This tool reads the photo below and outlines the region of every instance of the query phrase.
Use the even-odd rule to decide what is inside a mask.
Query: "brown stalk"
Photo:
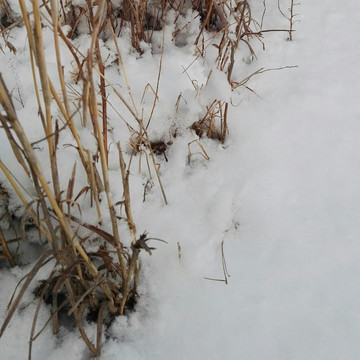
[[[97,327],[96,346],[96,356],[99,357],[101,356],[102,344],[102,332],[103,322],[105,317],[108,310],[108,303],[109,302],[105,301],[101,303],[100,309],[98,315],[97,323]]]
[[[71,43],[63,32],[60,25],[59,27],[58,25],[58,33],[59,35],[66,45],[71,53],[78,67],[78,71],[79,71],[78,75],[76,79],[76,84],[79,80],[80,79],[84,79],[84,75],[82,69],[82,64],[80,61],[78,56],[77,55],[78,49],[74,48],[74,45]]]
[[[137,122],[139,123],[142,121],[138,116],[136,107],[134,111],[132,108],[124,98],[117,90],[107,78],[104,79],[114,92],[120,99],[126,107]],[[93,70],[98,71],[96,68]],[[101,74],[100,75],[101,77]]]
[[[122,300],[119,309],[119,315],[123,315],[124,313],[126,302],[127,304],[128,297],[130,293],[130,285],[132,278],[138,267],[138,257],[141,249],[140,248],[136,248],[132,245],[132,253],[127,273],[122,285],[123,290],[122,293]]]
[[[64,105],[67,112],[68,113],[69,113],[69,109],[66,88],[61,60],[59,45],[58,31],[57,31],[59,27],[58,16],[57,2],[54,1],[56,0],[49,0],[51,5],[52,27],[53,28],[54,40],[55,50],[58,70],[58,74],[60,81]]]
[[[267,9],[266,4],[266,0],[263,0],[263,11],[260,24],[260,29],[262,29],[265,16]]]
[[[132,94],[129,83],[127,77],[124,64],[123,61],[118,45],[117,39],[115,35],[114,30],[110,22],[108,24],[109,30],[110,28],[111,33],[115,46],[118,57],[122,70],[124,78],[127,88],[130,99],[133,106],[134,112],[137,116],[138,115],[138,111],[137,111],[136,107]]]
[[[39,229],[41,233],[45,236],[50,243],[52,243],[53,239],[49,233],[44,227],[40,221],[39,218],[26,199],[10,172],[3,162],[2,162],[0,158],[0,169],[2,170],[10,184],[25,207],[34,221],[34,222]]]
[[[11,123],[13,128],[15,122],[19,131],[23,136],[23,131],[19,124],[15,110],[9,94],[0,74],[0,102],[7,114],[7,117],[0,115],[0,120],[4,128],[8,128],[7,122]],[[33,177],[34,184],[44,211],[45,219],[48,227],[49,233],[45,230],[38,219],[38,216],[33,212],[35,211],[30,211],[30,215],[34,218],[35,223],[39,224],[39,230],[44,233],[50,242],[54,247],[55,251],[57,248],[57,243],[55,234],[48,213],[45,203],[44,197],[42,192],[39,187],[37,178],[34,174],[33,169],[30,164],[30,170]],[[25,206],[28,207],[29,205],[25,198],[16,184],[13,180],[13,178],[8,170],[0,160],[0,166],[10,182],[12,184],[13,188],[19,196]],[[29,163],[29,154],[24,151],[24,155]],[[28,167],[26,166],[24,162],[19,163],[24,166],[24,170],[27,171]],[[13,138],[12,133],[11,135],[10,131],[6,134],[10,137],[9,140]],[[32,150],[31,144],[29,147]]]
[[[17,309],[21,299],[32,280],[37,273],[41,268],[43,266],[49,261],[49,258],[52,252],[51,250],[48,251],[43,253],[30,272],[26,275],[25,280],[26,278],[25,282],[22,287],[11,306],[9,305],[10,306],[7,314],[1,327],[0,332],[0,337],[1,337],[9,323],[16,310]]]
[[[90,88],[89,95],[89,108],[94,128],[95,136],[97,137],[100,155],[104,185],[111,221],[118,257],[120,263],[121,275],[122,280],[126,277],[126,267],[123,252],[123,247],[119,235],[115,210],[110,195],[110,191],[107,162],[106,157],[106,151],[101,136],[101,131],[98,119],[98,113],[96,101],[95,90],[92,75],[92,71],[93,67],[91,54],[94,52],[95,42],[100,30],[101,21],[98,21],[93,31],[92,40],[87,61],[88,71],[88,79]],[[103,16],[105,8],[105,1],[99,5],[96,16],[97,19],[101,19]]]
[[[78,133],[74,122],[71,116],[70,117],[64,108],[58,95],[50,80],[49,81],[52,94],[60,110],[66,121],[67,125],[68,125],[75,140],[77,146],[77,150],[79,154],[82,163],[88,175],[90,170],[90,163],[84,149],[81,143],[81,140]],[[104,188],[99,175],[96,169],[94,169],[94,176],[96,185],[99,192],[103,192]]]
[[[156,174],[157,178],[161,191],[165,204],[166,206],[168,203],[167,198],[162,183],[159,171],[159,169],[156,163],[154,154],[150,144],[152,144],[151,143],[146,130],[144,130],[144,134],[148,144],[149,144],[150,157],[151,157]]]
[[[98,186],[96,186],[95,174],[95,170],[92,162],[91,155],[89,150],[87,150],[88,166],[88,171],[87,172],[90,186],[92,190],[92,198],[95,202],[98,216],[98,223],[101,224],[102,222],[102,218],[100,205],[99,200],[99,190]]]
[[[6,121],[1,121],[4,130],[10,144],[12,150],[16,158],[19,163],[23,168],[28,177],[30,177],[30,171],[27,166],[15,138],[13,137],[9,127],[7,123],[6,119],[3,119]]]
[[[211,1],[212,5],[217,13],[222,23],[223,28],[224,28],[228,27],[229,23],[227,20],[226,15],[225,15],[223,10],[217,2],[216,0],[213,0]]]
[[[74,163],[74,164],[71,177],[68,182],[68,186],[67,190],[66,199],[68,206],[68,214],[70,214],[71,210],[71,200],[73,196],[73,192],[75,181],[76,167],[76,163]]]
[[[74,222],[88,229],[92,232],[98,235],[110,244],[115,248],[117,246],[113,235],[109,233],[104,230],[97,227],[93,225],[85,223],[79,219],[74,216],[69,214],[68,217]]]
[[[165,36],[166,26],[164,23],[162,31],[162,45],[160,57],[158,74],[157,79],[155,94],[155,95],[150,115],[146,125],[145,130],[147,130],[149,126],[155,109],[156,103],[158,100],[158,93],[162,68],[163,55],[164,51],[165,41]],[[165,18],[167,14],[167,6],[165,9]],[[140,128],[140,133],[142,133],[142,128]]]
[[[78,329],[79,329],[81,336],[83,340],[86,344],[91,352],[96,356],[97,355],[97,351],[95,347],[89,339],[83,327],[82,321],[82,317],[85,309],[86,303],[84,302],[82,303],[81,303],[75,314],[75,317]]]
[[[29,346],[28,356],[28,360],[31,360],[32,354],[32,343],[34,339],[34,332],[35,334],[37,320],[42,302],[48,288],[51,280],[55,273],[55,270],[53,269],[48,278],[42,289],[41,293],[37,302],[37,304],[34,316],[30,333]]]
[[[90,1],[91,0],[87,0],[87,3],[89,11],[90,22],[93,30],[92,43],[89,52],[88,57],[91,57],[93,53],[96,54],[97,62],[99,68],[100,78],[100,89],[102,108],[102,138],[105,152],[106,164],[108,164],[108,142],[107,138],[108,134],[107,117],[107,100],[105,82],[105,68],[102,59],[99,42],[99,34],[102,27],[106,24],[106,20],[104,16],[105,12],[106,3],[107,2],[103,1],[95,15],[95,17],[93,13],[93,7]],[[100,140],[100,132],[98,135]]]
[[[119,154],[120,166],[122,177],[122,182],[124,190],[124,194],[125,210],[127,218],[128,225],[132,236],[132,244],[135,244],[136,240],[136,227],[133,218],[130,203],[131,205],[130,199],[129,176],[129,168],[126,172],[126,166],[121,148],[120,143],[121,142],[117,142],[117,145]]]
[[[292,41],[293,26],[294,22],[294,0],[291,0],[291,3],[289,11],[290,11],[290,15],[289,20],[290,24],[289,33],[289,40]]]
[[[57,298],[56,294],[53,293],[53,298],[52,311],[50,316],[37,333],[32,337],[32,341],[34,341],[39,337],[51,320],[53,320],[54,325],[53,326],[53,334],[57,334],[58,332],[58,313],[63,307],[67,305],[69,301],[65,300],[60,306],[57,306]]]
[[[8,247],[7,244],[6,240],[1,228],[0,229],[0,244],[3,250],[3,252],[5,256],[8,261],[10,266],[13,267],[16,265],[14,260]]]
[[[223,116],[221,116],[221,136],[220,140],[222,144],[224,144],[226,135],[228,131],[227,119],[228,111],[228,104],[226,101],[225,106],[225,108]]]
[[[3,96],[9,93],[0,75],[0,101],[6,111],[9,110],[7,118],[13,130],[16,134],[20,142],[21,143],[32,173],[34,181],[39,182],[47,197],[52,207],[63,230],[65,232],[68,243],[76,249],[89,267],[89,271],[96,276],[98,272],[97,270],[88,257],[86,253],[80,244],[79,240],[68,223],[51,190],[43,174],[33,149],[17,118],[14,108],[12,109],[9,95],[5,99]]]
[[[288,40],[291,41],[293,40],[292,34],[294,30],[293,29],[294,23],[294,19],[296,16],[296,14],[294,14],[294,6],[299,4],[295,4],[294,1],[295,0],[290,0],[290,6],[288,10],[289,10],[289,16],[285,15],[285,14],[282,10],[280,4],[280,0],[278,0],[278,4],[277,2],[279,13],[280,11],[281,15],[289,21],[289,30],[287,30],[289,34],[289,36]]]
[[[105,74],[105,67],[104,67],[101,55],[98,38],[97,37],[96,46],[96,53],[98,62],[99,70],[102,75],[100,78],[100,92],[102,100],[102,123],[103,127],[102,130],[102,134],[104,145],[107,165],[108,163],[108,136],[107,113],[107,100],[105,82],[104,78]]]
[[[205,158],[207,160],[211,159],[210,158],[202,145],[199,140],[196,139],[188,143],[188,164],[189,162],[190,164],[191,156],[198,154],[199,154]],[[198,152],[194,153],[191,152],[191,144],[193,143],[196,142],[200,148],[202,152]]]
[[[34,41],[35,47],[32,51],[36,51],[36,55],[42,89],[45,108],[45,112],[46,126],[45,131],[46,135],[52,134],[52,130],[51,101],[52,100],[50,87],[49,83],[43,43],[42,34],[42,25],[38,0],[33,0],[34,22]],[[56,202],[59,204],[61,203],[61,198],[56,156],[56,151],[53,139],[50,135],[47,139],[48,143],[50,163],[54,190]]]

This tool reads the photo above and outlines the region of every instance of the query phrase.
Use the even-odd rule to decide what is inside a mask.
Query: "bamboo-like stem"
[[[94,85],[92,75],[93,66],[92,61],[92,54],[94,53],[95,45],[101,25],[101,19],[103,19],[106,3],[102,2],[99,6],[95,17],[97,20],[94,27],[93,32],[92,40],[87,59],[89,90],[89,108],[94,128],[95,135],[98,141],[99,150],[102,169],[104,187],[108,205],[114,239],[115,240],[116,248],[120,265],[121,278],[124,280],[126,276],[126,268],[123,250],[123,246],[120,240],[115,210],[110,195],[110,190],[106,150],[102,139],[100,126],[98,118],[98,112]]]
[[[50,0],[51,8],[52,24],[53,28],[54,40],[55,50],[59,77],[64,105],[67,113],[69,114],[69,109],[67,95],[65,82],[64,77],[63,70],[60,53],[58,34],[59,23],[58,20],[58,15],[57,2],[54,1],[56,0]]]
[[[32,73],[33,83],[36,97],[40,116],[43,124],[44,129],[45,128],[45,124],[41,108],[40,96],[37,82],[37,78],[36,76],[34,59],[35,57],[35,62],[37,63],[36,51],[34,54],[35,46],[35,44],[33,32],[32,33],[31,26],[29,16],[25,5],[24,0],[19,0],[19,2],[25,25],[28,37],[29,46],[30,58]]]
[[[64,108],[56,91],[50,80],[49,80],[51,91],[54,98],[59,108],[66,121],[67,125],[68,125],[76,143],[79,156],[82,163],[88,175],[90,171],[88,159],[85,151],[82,145],[81,140],[73,120],[66,111],[66,109]],[[96,169],[94,169],[94,173],[95,181],[98,191],[101,192],[105,189],[102,183],[99,175]],[[89,180],[89,184],[91,183]]]
[[[99,42],[98,38],[97,36],[95,47],[95,49],[98,61],[99,70],[102,75],[100,78],[100,90],[102,102],[102,126],[103,124],[102,131],[102,138],[103,140],[107,165],[108,163],[108,135],[107,112],[107,102],[105,82],[104,78],[105,76],[105,68],[102,59]]]
[[[43,43],[40,10],[38,0],[33,0],[34,22],[34,38],[35,48],[32,50],[36,51],[37,57],[37,61],[42,89],[45,108],[46,131],[48,146],[51,169],[53,185],[56,200],[58,204],[61,204],[61,197],[58,173],[56,157],[56,150],[54,144],[54,140],[52,136],[50,136],[53,132],[52,127],[51,104],[52,99],[48,76]]]

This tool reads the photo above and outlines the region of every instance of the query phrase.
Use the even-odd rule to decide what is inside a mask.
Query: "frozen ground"
[[[297,23],[293,42],[286,42],[284,33],[265,34],[266,51],[258,53],[258,60],[243,71],[294,65],[299,68],[264,73],[252,79],[249,85],[259,96],[246,92],[238,95],[240,106],[231,108],[229,123],[230,132],[224,147],[208,139],[202,142],[211,160],[194,156],[191,165],[187,165],[187,145],[193,138],[188,132],[176,139],[168,154],[169,161],[162,163],[162,179],[169,202],[168,207],[163,204],[160,193],[154,190],[145,202],[134,202],[135,220],[140,231],[147,230],[153,236],[167,240],[169,244],[157,243],[153,256],[143,255],[141,297],[136,312],[128,318],[119,318],[112,326],[113,337],[105,343],[101,359],[162,360],[168,359],[317,360],[360,359],[360,244],[359,240],[360,228],[360,114],[359,23],[360,2],[349,1],[339,5],[339,1],[315,2],[303,0],[297,8],[301,22]],[[25,359],[27,355],[27,341],[34,309],[33,299],[30,293],[24,300],[24,305],[0,340],[2,359]],[[59,340],[53,338],[49,329],[34,344],[33,359],[87,359],[87,352],[78,334],[63,329]],[[10,293],[18,280],[29,269],[15,268],[8,272],[0,271],[0,311],[3,318]],[[221,241],[230,276],[228,285],[203,278],[224,278],[221,263]],[[284,20],[273,15],[268,18],[269,27],[284,27]],[[178,53],[168,51],[167,65],[180,62]],[[162,76],[162,85],[166,89],[176,79]],[[177,244],[181,245],[181,258],[179,262]],[[134,189],[141,180],[134,177]],[[45,311],[41,319],[47,319]]]

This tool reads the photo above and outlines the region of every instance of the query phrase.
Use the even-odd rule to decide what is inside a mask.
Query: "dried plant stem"
[[[97,270],[89,259],[86,253],[80,244],[79,240],[68,223],[53,194],[49,186],[47,181],[43,175],[40,165],[36,158],[34,151],[18,120],[10,99],[6,94],[8,94],[8,92],[1,76],[0,77],[0,102],[9,116],[6,119],[11,125],[11,127],[16,134],[22,146],[31,170],[33,174],[33,178],[36,177],[45,193],[53,209],[62,228],[66,235],[69,245],[73,246],[79,253],[89,267],[90,272],[97,276]],[[3,123],[4,119],[1,115],[0,119]]]
[[[59,77],[63,99],[64,105],[67,113],[69,113],[69,109],[67,95],[66,87],[64,77],[63,70],[60,53],[58,34],[59,23],[58,20],[58,15],[59,11],[57,7],[57,2],[54,1],[56,0],[49,0],[51,5],[52,27],[53,27],[54,41],[56,57]]]
[[[99,6],[95,15],[95,17],[93,13],[93,7],[90,0],[87,0],[88,10],[89,8],[90,22],[93,29],[92,40],[91,45],[89,50],[88,59],[91,61],[87,63],[92,66],[92,54],[96,55],[100,75],[100,89],[102,109],[102,132],[98,132],[98,139],[102,138],[103,148],[106,164],[108,164],[108,137],[107,114],[107,103],[105,81],[104,79],[105,75],[105,68],[102,59],[99,42],[99,35],[100,31],[104,24],[105,20],[106,5],[106,1],[103,1],[100,6]],[[102,134],[102,137],[99,135]],[[91,60],[89,59],[91,56]]]
[[[11,267],[13,267],[16,265],[14,260],[8,247],[7,244],[6,240],[1,228],[0,229],[0,244],[2,248],[3,252]]]
[[[260,29],[262,29],[265,16],[267,9],[266,4],[266,0],[263,0],[263,11],[260,24]]]
[[[46,126],[45,133],[47,136],[49,155],[55,198],[58,204],[61,204],[61,199],[59,182],[55,149],[53,137],[49,135],[53,133],[52,127],[51,104],[51,100],[52,100],[47,70],[42,35],[42,25],[38,0],[33,0],[34,22],[34,41],[35,47],[33,50],[35,51],[40,77],[45,108],[45,112]]]
[[[138,116],[136,108],[134,109],[131,107],[125,99],[114,86],[105,76],[104,78],[105,80],[108,85],[115,94],[122,102],[129,111],[135,120],[139,123],[142,121]],[[99,69],[94,68],[95,71],[99,73],[100,76],[104,76],[97,70]]]
[[[289,33],[289,40],[292,41],[293,39],[292,35],[293,31],[294,17],[294,0],[291,0],[291,3],[289,11],[290,11],[290,15],[289,20],[290,24]]]
[[[15,138],[12,135],[10,128],[5,120],[3,123],[3,128],[5,132],[11,146],[11,148],[16,158],[16,159],[23,168],[28,177],[30,178],[31,174],[25,162],[25,160],[19,148]]]
[[[55,89],[50,80],[49,80],[51,92],[60,110],[66,121],[66,122],[70,129],[76,143],[79,156],[83,165],[88,175],[90,172],[89,166],[90,166],[89,160],[82,145],[80,137],[77,130],[74,122],[66,110],[63,106],[57,93]],[[99,192],[103,192],[104,188],[99,175],[96,169],[94,169],[94,176],[96,185]]]
[[[42,121],[44,129],[45,127],[45,123],[41,108],[40,96],[38,87],[37,83],[37,79],[35,69],[34,57],[35,58],[35,62],[37,62],[35,50],[35,43],[31,25],[30,23],[29,14],[27,11],[24,1],[25,0],[19,0],[19,2],[24,21],[27,32],[29,45],[30,57],[31,66],[32,72],[33,83],[37,101],[40,117]]]
[[[105,9],[105,1],[99,7],[95,16],[98,20],[94,29],[93,32],[92,40],[87,60],[88,70],[89,94],[89,106],[95,133],[98,141],[103,177],[104,187],[110,215],[113,233],[120,265],[121,278],[124,280],[126,277],[126,267],[123,252],[123,247],[119,235],[115,210],[110,195],[110,191],[107,161],[106,150],[101,135],[101,131],[98,119],[98,113],[95,92],[95,88],[93,83],[92,72],[93,67],[91,55],[94,51],[96,39],[100,30],[101,23],[100,21],[103,17]]]
[[[97,185],[96,187],[95,178],[95,174],[94,167],[92,162],[91,155],[89,150],[87,150],[88,164],[89,164],[88,168],[89,170],[88,174],[89,178],[89,183],[92,190],[92,197],[95,202],[98,216],[98,223],[101,224],[102,222],[102,218],[99,200],[99,191]]]
[[[117,39],[115,35],[113,27],[109,21],[108,25],[109,29],[110,29],[115,46],[119,61],[122,69],[125,82],[127,87],[128,93],[129,96],[134,110],[134,112],[138,117],[138,112],[136,107],[135,102],[133,98],[131,90],[127,77],[124,64],[123,61],[120,50],[119,49]]]
[[[29,195],[0,158],[0,167],[13,191],[18,195],[25,208],[20,230],[25,234],[25,222],[29,214],[40,233],[45,236],[52,248],[41,256],[29,274],[11,306],[0,331],[0,336],[6,328],[31,280],[49,260],[55,258],[54,267],[38,292],[40,296],[36,309],[30,336],[29,360],[33,343],[46,326],[37,332],[36,326],[42,299],[52,299],[52,313],[45,325],[52,319],[54,334],[58,331],[58,312],[61,308],[74,318],[82,338],[94,356],[100,357],[104,323],[114,315],[123,315],[133,306],[139,277],[139,253],[143,249],[150,254],[153,249],[146,243],[150,239],[144,232],[137,240],[137,231],[131,206],[130,173],[133,157],[139,153],[139,168],[145,155],[151,183],[153,165],[165,204],[168,203],[160,175],[160,164],[156,163],[155,155],[164,154],[169,143],[149,138],[150,131],[157,107],[160,103],[159,93],[168,27],[167,11],[171,8],[175,11],[174,37],[184,29],[182,16],[189,5],[199,13],[201,24],[195,43],[197,53],[194,62],[205,56],[209,46],[215,46],[217,53],[216,63],[210,71],[207,82],[215,68],[225,73],[232,90],[245,85],[251,77],[268,70],[261,69],[239,82],[233,81],[233,71],[241,43],[246,45],[251,57],[255,57],[251,39],[260,39],[265,32],[282,30],[261,30],[266,10],[266,0],[262,0],[264,8],[261,25],[252,18],[250,1],[179,0],[171,1],[126,0],[122,2],[109,0],[88,0],[75,2],[68,0],[32,0],[32,13],[27,12],[25,0],[19,1],[27,33],[34,88],[43,132],[37,141],[31,143],[16,113],[11,96],[0,74],[0,121],[16,158],[26,174],[36,195]],[[124,26],[130,26],[132,47],[142,54],[142,41],[150,42],[155,30],[162,39],[155,85],[146,84],[139,105],[131,87],[125,68],[123,54],[115,32],[120,34]],[[123,194],[123,199],[114,199],[110,186],[109,158],[110,128],[108,124],[109,104],[124,122],[131,134],[130,145],[133,150],[128,160],[117,139]],[[224,143],[228,132],[228,120],[229,104],[224,100],[212,99],[204,111],[205,115],[191,126],[199,137],[203,134]],[[59,176],[57,149],[64,145],[61,130],[70,138],[69,144],[81,161],[74,160],[72,172],[67,181]],[[45,26],[53,30],[53,41],[59,81],[53,81],[48,73],[42,31]],[[121,75],[127,88],[121,90],[108,79],[110,72],[105,67],[114,54],[121,67]],[[76,85],[67,83],[62,62],[61,45],[65,45],[73,56],[74,69],[70,72]],[[47,159],[51,172],[50,179],[44,174],[33,145],[44,141],[48,148]],[[96,339],[90,339],[84,329],[84,316],[89,311],[97,314]],[[81,33],[84,26],[88,27],[91,41],[88,51],[80,51],[72,41]],[[197,154],[209,161],[209,157],[200,141],[196,139],[188,144],[190,162],[191,156]],[[0,247],[11,266],[15,263],[3,233],[0,229]],[[102,34],[114,42],[115,50],[109,45],[109,58],[103,59]],[[81,138],[83,131],[95,137],[97,146],[93,152],[86,148],[87,137]],[[144,120],[144,99],[148,91],[152,91],[150,112]],[[131,238],[127,248],[121,240],[119,224],[128,224],[126,239]],[[83,205],[87,200],[96,219],[91,224]],[[207,84],[198,84],[190,78],[196,98]],[[226,284],[228,276],[222,242],[221,248],[223,272]],[[119,204],[124,204],[126,216],[120,218],[114,208]],[[120,108],[107,101],[114,94],[121,100]],[[293,0],[291,1],[289,38],[293,32]],[[86,172],[87,182],[78,189],[77,179]],[[59,307],[57,294],[66,294],[66,300]],[[101,226],[105,218],[110,218],[111,230]],[[198,152],[191,154],[190,148],[194,142]],[[63,25],[68,25],[71,29],[64,35]],[[39,12],[43,5],[48,14]],[[178,243],[179,259],[181,258],[181,249]],[[81,216],[73,216],[76,209]],[[83,195],[90,192],[90,199]],[[143,191],[145,199],[147,183]],[[177,111],[181,93],[176,106]],[[98,246],[92,246],[95,240]]]
[[[41,293],[38,300],[35,312],[33,319],[29,342],[28,360],[31,360],[32,350],[32,343],[34,339],[34,335],[35,333],[37,320],[41,306],[44,297],[49,286],[50,281],[56,272],[53,269],[45,284],[42,289]]]
[[[160,57],[158,74],[157,79],[155,94],[155,95],[152,107],[151,112],[146,125],[145,130],[148,130],[148,128],[150,124],[155,109],[156,103],[158,100],[158,93],[162,68],[163,54],[164,53],[165,39],[166,26],[164,23],[162,31],[162,45]],[[143,129],[141,128],[140,129],[140,134],[141,134]],[[165,18],[166,16],[167,10],[165,10]],[[142,127],[142,123],[141,122],[141,127]]]
[[[9,304],[9,310],[5,318],[1,328],[0,331],[0,338],[2,335],[9,323],[16,310],[21,299],[26,290],[34,277],[43,265],[44,266],[49,260],[49,256],[51,255],[51,251],[47,251],[41,256],[32,269],[26,276],[25,278],[26,280],[18,294],[13,302]]]
[[[119,152],[120,166],[122,177],[122,182],[124,189],[125,213],[126,211],[127,220],[131,235],[132,235],[132,244],[134,245],[136,241],[136,229],[132,214],[131,208],[130,203],[131,205],[130,199],[129,176],[129,170],[126,171],[126,166],[121,148],[120,143],[121,142],[117,142],[118,152]]]
[[[148,144],[150,144],[149,148],[150,154],[157,178],[161,191],[165,204],[166,206],[168,203],[167,198],[165,192],[164,187],[163,187],[159,171],[159,169],[156,163],[154,153],[152,149],[151,144],[147,131],[144,128],[144,136]]]
[[[138,267],[138,257],[140,252],[140,248],[135,248],[133,245],[132,250],[132,254],[126,277],[123,283],[122,300],[119,309],[119,315],[123,315],[124,313],[126,302],[127,302],[130,291],[130,283],[135,272]]]
[[[97,37],[96,46],[96,53],[98,61],[99,68],[100,74],[104,75],[100,77],[100,90],[102,101],[102,126],[103,124],[102,132],[102,136],[104,144],[105,153],[107,165],[108,163],[108,135],[107,112],[107,103],[106,90],[104,77],[105,75],[105,67],[104,67],[101,55],[98,38]]]
[[[16,193],[19,198],[29,213],[31,217],[40,231],[47,239],[51,244],[53,240],[51,236],[47,230],[43,226],[34,210],[31,208],[28,202],[13,177],[8,169],[5,165],[0,158],[0,168],[5,175],[11,186]]]
[[[293,40],[293,35],[292,35],[294,31],[293,29],[294,25],[294,19],[296,15],[295,13],[294,15],[294,6],[299,4],[295,4],[294,1],[295,0],[290,0],[290,6],[288,10],[289,12],[289,16],[286,15],[282,10],[280,4],[280,0],[278,0],[278,4],[277,2],[279,13],[280,11],[281,15],[289,21],[289,30],[287,30],[289,34],[289,36],[288,40],[291,41]]]

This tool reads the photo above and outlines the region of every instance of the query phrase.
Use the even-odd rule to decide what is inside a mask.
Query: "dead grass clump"
[[[13,24],[16,20],[10,5],[7,0],[0,0],[0,29],[3,30],[7,28]]]
[[[255,52],[252,47],[251,41],[254,37],[259,40],[262,34],[258,30],[260,26],[252,17],[250,4],[246,1],[236,2],[230,1],[218,3],[214,1],[205,1],[205,7],[198,11],[202,15],[202,26],[195,42],[198,56],[205,59],[207,55],[207,50],[209,46],[217,48],[217,56],[215,60],[216,68],[226,74],[227,80],[232,90],[239,86],[239,82],[235,81],[232,76],[235,63],[235,55],[239,48],[240,44],[245,44],[249,52],[251,57],[255,58]],[[229,102],[215,99],[211,104],[206,107],[206,111],[203,117],[194,123],[191,127],[196,133],[199,136],[205,135],[210,138],[219,140],[224,143],[228,129],[227,118]],[[214,35],[210,36],[204,31],[213,31]],[[211,70],[208,77],[208,80],[211,76]],[[200,6],[203,2],[198,2]],[[253,31],[254,27],[258,31]]]
[[[204,116],[198,121],[194,122],[191,127],[199,137],[205,136],[209,138],[218,140],[224,143],[227,131],[227,119],[228,103],[223,101],[214,100],[210,106],[206,106],[206,112]]]
[[[56,143],[47,144],[54,149],[49,151],[53,176],[51,188],[41,169],[41,166],[31,145],[18,119],[9,94],[3,81],[0,76],[0,102],[5,112],[0,115],[1,124],[6,130],[10,142],[22,158],[21,162],[25,172],[30,172],[29,176],[38,195],[33,201],[39,204],[40,210],[35,211],[25,197],[5,164],[1,163],[1,168],[38,228],[48,241],[52,250],[44,252],[32,270],[27,276],[19,292],[9,304],[9,311],[0,331],[0,335],[4,332],[30,282],[45,264],[52,260],[53,267],[40,292],[38,309],[43,297],[52,298],[52,318],[54,334],[58,332],[58,310],[66,305],[69,309],[68,314],[73,316],[84,340],[94,355],[100,355],[102,324],[106,315],[124,314],[130,301],[132,305],[137,295],[136,289],[138,274],[138,257],[141,249],[150,250],[147,244],[147,237],[143,235],[137,239],[136,230],[131,213],[128,182],[125,165],[119,144],[119,157],[123,174],[124,202],[131,241],[131,247],[126,247],[120,240],[118,229],[116,212],[109,196],[110,189],[106,178],[107,174],[106,162],[103,160],[103,187],[106,193],[113,232],[109,233],[95,225],[83,223],[72,214],[77,204],[73,191],[76,178],[76,167],[74,166],[66,191],[61,190],[58,178],[59,172],[56,160]],[[83,329],[83,316],[86,309],[97,313],[98,340],[95,345],[89,340]],[[86,239],[78,236],[75,229],[80,225],[98,236],[100,246],[97,251],[87,251],[86,246]],[[3,252],[12,265],[12,259],[1,232],[0,239]],[[89,186],[92,190],[93,197],[101,192],[95,181],[91,181],[89,175]],[[35,333],[37,316],[36,312],[29,347],[39,334]],[[57,298],[60,293],[66,293],[64,303],[59,304]],[[48,133],[47,140],[57,136],[55,126],[55,134]],[[86,163],[87,168],[94,167],[90,164]],[[98,139],[102,141],[100,132]]]
[[[35,0],[30,13],[26,7],[24,0],[20,0],[23,19],[27,32],[32,68],[33,81],[38,107],[37,114],[28,115],[39,120],[44,132],[36,143],[31,143],[18,117],[10,93],[0,75],[0,122],[15,155],[36,195],[30,196],[9,170],[8,165],[0,161],[0,167],[7,181],[19,198],[34,224],[47,242],[47,248],[31,270],[24,278],[18,292],[10,300],[8,312],[0,330],[0,336],[3,334],[29,285],[42,267],[51,262],[52,269],[37,291],[39,298],[30,335],[29,359],[33,342],[42,332],[46,324],[39,329],[37,325],[38,312],[44,299],[51,302],[52,307],[50,320],[53,324],[53,332],[57,334],[59,327],[59,314],[64,308],[74,320],[83,339],[92,353],[98,357],[101,352],[101,339],[103,323],[132,309],[137,298],[137,286],[139,275],[138,256],[142,249],[151,254],[150,239],[146,234],[138,235],[131,210],[129,170],[122,153],[121,144],[117,143],[119,166],[122,175],[120,185],[123,189],[123,199],[112,199],[109,181],[108,160],[107,96],[105,84],[105,71],[99,48],[99,36],[107,24],[107,13],[110,2],[102,2],[95,8],[92,2],[88,1],[87,20],[91,29],[92,41],[87,55],[79,54],[61,30],[56,0],[42,3],[48,15],[40,10],[40,2]],[[82,145],[73,110],[69,103],[69,93],[64,76],[59,47],[59,41],[64,41],[72,52],[79,67],[79,80],[82,86],[81,105],[74,113],[81,114],[81,126],[90,126],[97,142],[97,151],[93,153]],[[42,34],[44,22],[49,24],[54,31],[54,41],[60,87],[60,95],[56,90],[47,70]],[[67,183],[62,180],[58,154],[59,144],[62,130],[71,135],[78,162],[74,162],[71,174]],[[97,335],[95,340],[89,339],[83,327],[85,313],[91,313],[96,323]],[[96,223],[87,223],[81,219],[82,207],[94,208],[98,217]],[[39,142],[48,151],[48,164],[41,164],[34,149]],[[87,177],[87,185],[79,191],[75,191],[80,166]],[[2,253],[12,266],[13,261],[2,232],[0,242]],[[128,233],[120,234],[118,225],[123,222],[128,225]],[[125,209],[125,215],[120,215],[115,207],[120,201]],[[101,226],[104,218],[108,219],[111,231],[106,231]],[[44,174],[43,166],[50,168],[50,178]],[[55,107],[60,115],[60,119],[53,117]],[[62,1],[61,11],[71,3]],[[88,201],[82,199],[89,193]],[[95,79],[99,79],[99,91]]]

